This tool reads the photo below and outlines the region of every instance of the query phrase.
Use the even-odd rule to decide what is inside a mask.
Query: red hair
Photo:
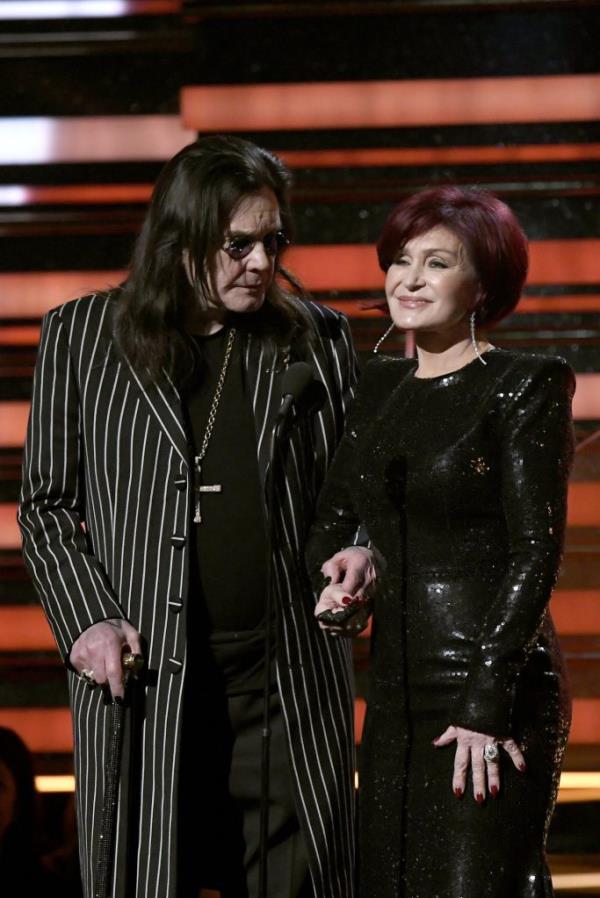
[[[385,224],[377,245],[379,265],[386,272],[408,241],[437,227],[444,227],[456,234],[463,244],[475,268],[484,294],[477,305],[478,323],[485,325],[495,324],[510,313],[518,303],[528,270],[528,248],[527,239],[515,215],[508,206],[491,193],[482,190],[452,186],[441,186],[420,191],[399,203],[392,211]]]

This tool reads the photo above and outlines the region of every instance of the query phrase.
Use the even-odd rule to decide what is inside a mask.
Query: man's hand
[[[337,553],[325,562],[321,569],[324,576],[330,578],[332,584],[338,584],[348,593],[352,596],[359,592],[368,595],[369,589],[375,582],[377,574],[373,552],[365,547],[351,546]]]
[[[113,697],[123,697],[124,689],[122,655],[125,650],[138,654],[142,654],[140,635],[130,623],[121,619],[109,619],[94,624],[82,633],[74,643],[69,656],[69,661],[78,674],[85,670],[91,673],[95,682],[100,685],[108,685]]]

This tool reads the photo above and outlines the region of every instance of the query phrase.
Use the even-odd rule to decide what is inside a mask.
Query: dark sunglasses
[[[225,242],[222,248],[232,259],[237,260],[243,259],[251,253],[257,243],[262,243],[267,256],[272,257],[276,257],[290,242],[282,231],[265,234],[262,238],[258,238],[251,235],[241,235],[228,237]]]

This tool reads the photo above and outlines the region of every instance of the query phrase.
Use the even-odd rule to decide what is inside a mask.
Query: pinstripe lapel
[[[144,385],[128,361],[130,372],[137,386],[141,392],[157,422],[186,467],[189,463],[189,451],[187,435],[185,430],[180,395],[172,381],[167,377],[167,384],[160,386],[153,381]]]
[[[289,362],[289,350],[282,348],[277,349],[266,345],[258,338],[248,334],[244,354],[244,365],[248,394],[251,400],[254,414],[257,440],[257,454],[260,478],[264,490],[269,464],[269,455],[271,434],[282,398],[281,388],[283,375]]]

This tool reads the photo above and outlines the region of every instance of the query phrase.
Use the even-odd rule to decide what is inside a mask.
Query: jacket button
[[[181,598],[177,597],[172,597],[174,598],[169,599],[168,604],[170,611],[175,614],[179,614],[182,609],[184,604]]]
[[[174,535],[170,537],[171,544],[175,549],[180,549],[184,546],[186,541],[185,537],[181,536]]]
[[[181,491],[185,490],[187,485],[187,480],[184,476],[184,478],[179,478],[174,481],[174,484],[177,489]]]
[[[169,658],[167,662],[167,667],[172,674],[177,675],[180,673],[183,667],[183,662],[177,659],[173,658]]]

